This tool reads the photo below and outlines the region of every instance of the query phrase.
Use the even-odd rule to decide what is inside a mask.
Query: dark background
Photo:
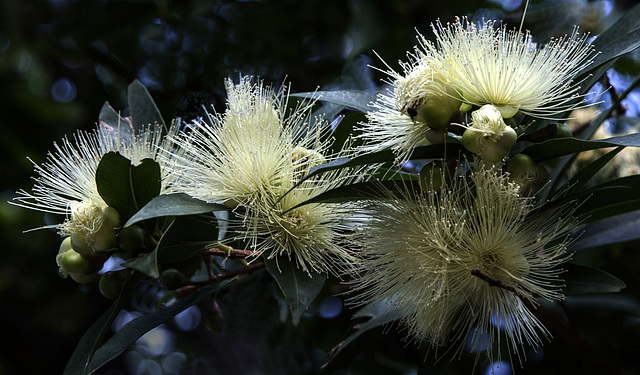
[[[147,86],[165,118],[193,119],[204,105],[224,106],[223,78],[243,74],[258,75],[270,84],[290,83],[293,92],[320,89],[376,89],[384,75],[366,66],[384,67],[374,50],[394,68],[416,44],[415,29],[430,37],[429,24],[439,18],[444,23],[462,15],[503,19],[517,27],[524,7],[519,1],[375,1],[353,0],[213,1],[5,0],[0,3],[0,154],[3,161],[0,165],[0,237],[5,241],[0,251],[0,374],[60,374],[82,333],[111,302],[100,295],[96,284],[80,285],[58,276],[55,258],[60,239],[54,231],[42,230],[22,234],[24,230],[57,223],[63,219],[6,204],[19,189],[32,189],[33,166],[26,156],[41,164],[54,143],[80,129],[92,130],[104,100],[126,112],[125,88],[136,77]],[[351,312],[330,294],[344,289],[335,280],[297,329],[278,321],[279,306],[266,276],[257,274],[235,289],[219,295],[225,319],[224,332],[215,334],[205,330],[197,316],[186,319],[200,328],[182,330],[169,323],[162,331],[172,344],[157,352],[140,345],[106,367],[102,374],[160,374],[164,373],[207,374],[247,373],[414,374],[423,353],[392,328],[384,335],[381,329],[372,331],[350,346],[324,370],[320,369],[325,353],[347,335]],[[539,309],[555,339],[537,354],[531,354],[524,370],[516,368],[517,373],[637,373],[640,365],[638,302],[640,257],[635,243],[578,254],[583,263],[596,265],[626,281],[629,288],[618,295],[568,299],[565,304]],[[630,1],[534,1],[524,23],[541,41],[570,32],[574,24],[596,35],[634,4]],[[640,72],[635,54],[618,62],[616,74],[631,78]],[[465,355],[449,371],[469,373],[475,356]],[[615,89],[623,89],[625,80],[613,81]],[[637,105],[628,101],[629,113],[637,113]],[[481,356],[477,371],[484,373],[486,367]]]

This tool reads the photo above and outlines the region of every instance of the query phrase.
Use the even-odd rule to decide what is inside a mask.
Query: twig
[[[206,254],[217,256],[222,256],[233,259],[257,257],[261,254],[255,251],[234,249],[229,246],[220,244],[216,247],[207,250],[205,253]]]
[[[493,286],[507,290],[512,292],[518,296],[518,292],[513,287],[506,285],[499,280],[495,280],[484,274],[477,268],[474,268],[470,270],[471,275],[475,276],[489,284],[489,286]]]

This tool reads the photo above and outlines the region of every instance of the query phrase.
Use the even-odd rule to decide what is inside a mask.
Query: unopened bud
[[[120,230],[117,238],[119,246],[124,250],[130,252],[135,250],[139,248],[144,244],[145,240],[145,232],[143,228],[137,225],[131,225]]]

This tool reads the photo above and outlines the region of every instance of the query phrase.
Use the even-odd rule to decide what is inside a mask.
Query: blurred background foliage
[[[42,163],[54,143],[80,129],[92,130],[104,100],[125,111],[125,87],[136,78],[146,84],[166,119],[178,117],[186,121],[200,116],[202,104],[224,109],[223,78],[243,74],[257,74],[269,83],[291,82],[292,92],[339,88],[366,90],[377,88],[384,74],[367,67],[367,63],[385,69],[374,50],[395,70],[415,44],[415,29],[430,37],[429,24],[437,19],[447,22],[458,16],[502,19],[517,27],[525,4],[518,0],[394,1],[339,0],[188,1],[152,0],[7,0],[0,3],[0,145],[1,165],[0,236],[5,240],[0,253],[0,374],[60,374],[82,333],[111,303],[98,292],[97,284],[80,285],[58,277],[55,257],[60,239],[52,230],[38,230],[24,235],[21,231],[59,222],[61,218],[17,208],[6,203],[20,189],[31,189],[32,161]],[[267,275],[259,272],[215,296],[223,319],[212,323],[222,330],[216,334],[204,329],[203,309],[195,306],[143,337],[133,348],[99,372],[105,374],[401,374],[415,374],[424,352],[405,342],[395,328],[369,331],[322,370],[326,353],[349,333],[352,312],[343,304],[345,286],[333,279],[297,328],[283,323],[282,303]],[[597,266],[626,281],[628,288],[616,295],[570,297],[563,303],[537,309],[555,339],[529,356],[524,369],[515,368],[518,373],[563,374],[567,373],[634,374],[640,367],[640,252],[636,242],[578,252],[575,259],[583,264]],[[524,24],[540,42],[572,31],[573,24],[595,36],[637,2],[633,1],[532,1]],[[640,97],[634,90],[607,126],[609,132],[637,131]],[[626,89],[640,73],[638,53],[620,59],[608,76],[614,93]],[[156,307],[159,288],[150,285],[140,291],[116,325]],[[450,367],[450,373],[468,373],[476,356],[467,353]],[[622,166],[636,165],[638,156],[623,160]],[[479,374],[489,370],[480,357]]]

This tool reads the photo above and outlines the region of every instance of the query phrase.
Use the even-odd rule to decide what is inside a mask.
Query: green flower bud
[[[573,136],[572,132],[566,125],[562,124],[557,124],[557,129],[553,138],[562,138],[571,137]]]
[[[446,171],[443,167],[442,161],[436,161],[426,165],[420,170],[419,175],[419,184],[423,191],[434,191],[439,190],[446,181],[444,180],[447,176]]]
[[[436,129],[432,129],[426,132],[425,135],[426,140],[431,144],[440,144],[445,142],[445,137],[448,131],[447,127],[443,127],[443,128]]]
[[[76,273],[69,273],[69,276],[76,282],[81,284],[88,283],[94,280],[97,274],[97,273],[88,274]]]
[[[91,201],[84,201],[82,202],[72,202],[71,207],[71,218],[66,220],[61,226],[61,233],[70,235],[73,249],[82,254],[86,254],[90,252],[97,252],[109,250],[117,246],[116,231],[119,224],[119,213],[113,208],[109,207],[101,208],[96,204]]]
[[[472,125],[464,131],[462,138],[463,144],[469,151],[481,156],[489,162],[498,162],[508,155],[510,148],[514,145],[517,140],[517,135],[514,129],[506,125],[498,109],[491,105],[486,105],[472,113]]]
[[[460,101],[452,97],[445,95],[441,96],[437,96],[430,99],[418,109],[416,120],[426,123],[431,129],[439,129],[448,126],[452,120],[456,118],[459,115]]]
[[[92,264],[89,259],[85,258],[84,256],[72,249],[69,249],[56,259],[60,268],[69,274],[74,273],[90,274],[90,273],[94,272],[94,268]]]
[[[176,269],[168,269],[162,272],[159,279],[161,283],[166,289],[171,290],[176,290],[186,285],[189,281],[181,272]]]
[[[112,299],[116,299],[120,293],[125,283],[125,279],[119,270],[115,272],[108,272],[102,275],[99,282],[99,288],[102,294],[107,298]]]
[[[124,250],[130,252],[135,250],[139,248],[144,244],[145,240],[145,232],[143,228],[137,225],[131,225],[120,230],[117,238],[119,246]]]
[[[506,164],[506,170],[509,174],[509,179],[520,186],[520,191],[522,195],[527,196],[533,195],[543,187],[548,181],[549,176],[548,173],[544,167],[536,163],[528,156],[524,154],[513,155]]]

